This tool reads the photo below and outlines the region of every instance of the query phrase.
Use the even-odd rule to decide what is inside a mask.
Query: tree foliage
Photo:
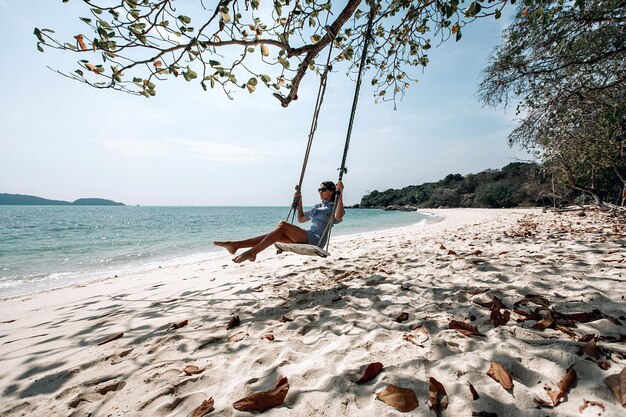
[[[502,9],[510,0],[426,0],[417,2],[408,0],[223,0],[219,1],[133,0],[81,0],[85,7],[84,14],[81,18],[85,30],[69,39],[58,39],[51,29],[35,29],[38,49],[50,48],[74,52],[80,56],[77,69],[64,75],[98,88],[110,88],[148,97],[155,95],[158,82],[177,77],[199,82],[205,90],[220,87],[229,97],[235,88],[247,89],[252,94],[260,84],[266,86],[280,101],[284,107],[297,98],[298,89],[303,78],[308,72],[319,72],[327,60],[317,59],[321,52],[331,46],[330,64],[346,63],[348,71],[354,70],[358,62],[370,12],[373,20],[373,44],[367,54],[366,64],[370,71],[377,100],[397,100],[416,80],[417,73],[428,64],[428,49],[452,37],[460,41],[464,26],[480,17],[491,16],[500,17]]]
[[[532,150],[548,164],[558,168],[563,178],[574,188],[591,194],[597,203],[601,203],[604,195],[610,195],[616,182],[623,181],[626,164],[626,0],[579,0],[575,2],[555,1],[542,1],[520,7],[511,26],[506,30],[503,44],[495,50],[480,87],[481,100],[490,105],[509,105],[512,99],[519,99],[517,109],[522,118],[519,125],[510,136],[510,142]]]
[[[490,207],[497,208],[523,206],[552,205],[552,195],[549,172],[539,165],[532,163],[515,162],[508,165],[499,170],[488,170],[475,174],[464,176],[457,174],[450,174],[438,182],[413,185],[399,189],[391,189],[381,192],[374,190],[362,198],[359,206],[365,208],[399,206],[409,206],[423,208],[452,207]]]

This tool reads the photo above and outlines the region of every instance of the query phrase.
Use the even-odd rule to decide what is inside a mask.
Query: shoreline
[[[309,258],[267,250],[253,263],[233,265],[229,256],[188,265],[178,265],[1,301],[0,363],[2,367],[0,413],[19,416],[43,413],[48,415],[139,416],[187,415],[204,400],[214,397],[216,410],[209,415],[239,416],[250,415],[234,410],[231,404],[251,392],[271,388],[280,374],[289,377],[289,390],[285,404],[266,412],[269,416],[306,416],[403,415],[374,396],[389,384],[412,388],[419,400],[418,415],[428,415],[428,379],[434,376],[446,389],[449,401],[447,415],[472,415],[472,411],[496,413],[500,417],[524,415],[562,417],[577,414],[583,400],[601,402],[604,416],[618,415],[624,411],[602,380],[626,367],[626,350],[618,340],[625,335],[626,228],[597,213],[559,215],[535,209],[437,209],[428,211],[445,217],[443,221],[371,232],[355,236],[340,236],[331,243],[332,258]],[[539,293],[550,308],[563,314],[600,311],[603,315],[569,328],[569,335],[551,326],[541,330],[533,328],[538,319],[527,321],[512,309],[531,311],[537,306],[526,296]],[[538,410],[534,398],[548,399],[543,386],[555,387],[570,366],[574,366],[579,380],[558,407]],[[501,363],[512,375],[515,388],[508,392],[485,374],[491,362]],[[510,312],[511,319],[497,327],[492,324],[485,304],[496,295]],[[381,361],[384,371],[368,384],[354,385],[366,364]],[[578,355],[584,334],[599,335],[597,358]],[[484,336],[464,336],[448,326],[452,319],[474,324]],[[205,370],[189,376],[182,369],[192,364]],[[481,396],[474,402],[466,385],[470,381]],[[598,406],[588,405],[583,416],[599,414]],[[238,327],[226,329],[235,315],[241,319]],[[123,333],[121,337],[99,347],[98,342]],[[175,330],[171,326],[186,320],[187,324]],[[406,312],[407,320],[395,320]]]
[[[64,275],[68,277],[57,281],[49,280],[50,286],[32,291],[15,294],[0,295],[0,301],[8,300],[13,298],[31,295],[39,293],[52,291],[78,285],[84,286],[101,280],[114,279],[120,275],[137,274],[153,271],[158,269],[189,265],[200,263],[206,261],[213,261],[228,257],[230,259],[232,257],[223,253],[223,249],[216,247],[212,250],[185,255],[153,259],[141,263],[137,262],[124,265],[110,266],[105,269],[97,269],[89,271],[79,272],[60,272],[55,274]],[[349,232],[345,234],[341,234],[341,229],[338,229],[333,239],[356,237],[372,232]],[[421,222],[429,223],[432,221],[424,219],[415,224],[386,227],[375,231],[382,231],[414,226],[420,226]],[[213,248],[212,242],[207,242],[207,247]],[[426,215],[430,214],[421,211],[417,214]],[[442,220],[432,220],[433,223]]]

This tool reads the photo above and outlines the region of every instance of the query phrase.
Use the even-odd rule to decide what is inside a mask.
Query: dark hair
[[[325,181],[321,183],[321,185],[327,188],[331,191],[332,191],[332,195],[330,200],[334,202],[336,195],[337,192],[335,183],[331,181]]]

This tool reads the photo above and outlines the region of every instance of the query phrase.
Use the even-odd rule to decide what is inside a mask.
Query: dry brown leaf
[[[409,316],[406,312],[403,312],[397,317],[395,319],[396,322],[400,323],[404,321],[408,320]]]
[[[499,363],[495,362],[491,362],[490,368],[487,372],[487,375],[493,379],[498,382],[507,390],[513,389],[513,382],[511,377],[509,373],[504,366]]]
[[[473,251],[468,254],[469,255],[477,256],[483,253],[482,252],[482,251],[477,249]]]
[[[271,333],[267,333],[269,334],[264,335],[264,338],[270,341],[274,341],[274,335]]]
[[[572,384],[576,381],[577,375],[573,367],[570,367],[563,378],[557,383],[558,391],[550,389],[548,386],[544,388],[547,392],[552,401],[554,406],[557,406],[561,401],[561,400],[570,388]]]
[[[267,391],[254,393],[233,403],[234,408],[240,411],[259,411],[261,412],[279,405],[283,404],[285,398],[289,389],[288,379],[284,376],[280,376],[277,381],[273,389]]]
[[[612,365],[608,362],[604,360],[599,360],[598,362],[597,360],[597,364],[601,369],[605,370],[608,370],[611,366]]]
[[[265,44],[261,44],[261,51],[263,56],[269,56],[269,49]]]
[[[448,404],[447,394],[442,384],[438,381],[432,377],[430,377],[429,382],[429,408],[438,414],[440,410],[444,410],[447,408]]]
[[[227,330],[237,327],[240,325],[240,320],[239,316],[233,316],[229,321],[227,325]]]
[[[88,48],[84,42],[84,38],[83,35],[80,34],[75,36],[74,37],[79,45],[80,49],[83,50],[87,50]]]
[[[593,338],[580,348],[577,353],[580,357],[583,353],[590,357],[597,358],[597,349],[596,342],[597,338],[593,336]]]
[[[173,323],[168,330],[177,329],[184,327],[188,325],[188,320],[184,320],[177,323]]]
[[[442,244],[441,244],[439,249],[444,250],[447,248]]]
[[[510,315],[511,315],[510,311],[509,311],[505,309],[503,313],[500,312],[500,309],[497,309],[493,308],[490,314],[490,318],[495,328],[496,327],[506,325],[510,319]]]
[[[554,328],[566,334],[571,338],[575,340],[576,339],[578,338],[578,335],[570,329],[564,326],[560,325],[555,325]]]
[[[511,251],[506,250],[498,252],[498,255],[504,255],[509,253]]]
[[[280,319],[280,321],[284,323],[287,322],[291,322],[294,320],[283,315]]]
[[[478,394],[473,385],[469,382],[467,382],[469,386],[470,392],[471,392],[473,401],[474,401],[480,398],[479,394]]]
[[[404,388],[393,385],[389,385],[380,392],[376,394],[377,399],[378,399],[402,412],[406,412],[411,411],[418,407],[419,403],[413,390],[409,388]]]
[[[247,335],[248,334],[244,331],[243,331],[236,333],[231,336],[228,338],[228,342],[237,342],[243,340]]]
[[[594,406],[599,407],[604,413],[605,409],[605,408],[603,404],[599,402],[595,401],[583,400],[583,404],[579,407],[579,412],[582,414],[585,409],[590,406]]]
[[[383,364],[379,362],[375,362],[369,364],[366,368],[362,376],[356,383],[359,384],[365,383],[373,379],[381,372],[383,368]]]
[[[204,371],[205,368],[201,368],[195,365],[187,365],[184,369],[183,371],[188,375],[193,375],[198,374]]]
[[[550,327],[554,324],[554,317],[551,311],[546,308],[543,309],[546,313],[546,315],[534,325],[530,328],[537,330],[543,330]]]
[[[447,255],[457,255],[457,253],[453,250],[448,250]]]
[[[100,346],[115,340],[120,338],[125,334],[122,332],[119,333],[114,335],[98,343],[97,345]]]
[[[201,417],[209,413],[214,410],[214,402],[213,398],[209,398],[211,399],[205,400],[196,408],[189,414],[189,417]]]
[[[479,336],[486,336],[478,331],[477,326],[469,324],[459,321],[455,320],[451,320],[449,324],[450,328],[457,331],[462,334],[468,336],[474,335]]]
[[[604,379],[604,383],[609,387],[623,407],[626,406],[626,368],[625,366],[619,374],[611,375]]]

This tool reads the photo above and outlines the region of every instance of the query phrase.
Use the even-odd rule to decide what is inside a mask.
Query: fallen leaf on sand
[[[561,400],[570,388],[572,384],[576,381],[577,375],[573,367],[570,367],[564,377],[557,383],[558,391],[553,390],[548,387],[544,387],[547,393],[552,400],[554,406],[557,406],[561,401]]]
[[[189,414],[189,417],[201,417],[208,413],[209,413],[214,410],[214,402],[213,398],[209,398],[211,399],[205,400],[203,401],[200,406],[199,406],[195,409]]]
[[[100,346],[115,340],[120,338],[125,334],[122,332],[119,333],[114,335],[98,343],[97,345]]]
[[[483,253],[482,252],[482,251],[477,249],[473,251],[468,254],[468,255],[477,256]]]
[[[513,382],[511,377],[508,371],[504,367],[504,366],[496,362],[492,362],[490,368],[487,372],[487,375],[493,379],[498,382],[507,390],[513,389]]]
[[[389,385],[380,392],[376,394],[377,399],[378,399],[402,412],[406,412],[411,411],[418,407],[419,403],[413,390],[409,388],[404,388],[393,385]]]
[[[280,321],[284,323],[287,322],[291,322],[294,320],[283,315],[280,319]]]
[[[237,327],[240,325],[240,320],[239,316],[235,316],[231,318],[227,325],[227,330]]]
[[[468,384],[470,391],[471,392],[473,401],[474,401],[480,398],[479,394],[477,392],[473,386],[469,381]]]
[[[444,250],[447,248],[442,244],[441,244],[439,249]]]
[[[447,255],[457,255],[457,253],[453,250],[448,250]]]
[[[383,364],[379,362],[375,362],[369,364],[366,368],[362,376],[356,383],[359,384],[365,383],[373,379],[381,372],[383,368]]]
[[[450,328],[457,331],[462,334],[468,336],[474,335],[479,336],[486,336],[478,331],[477,326],[469,324],[459,321],[455,320],[451,320],[449,324]]]
[[[611,366],[612,365],[608,362],[604,360],[599,360],[598,362],[597,360],[597,364],[601,369],[605,370],[608,370]]]
[[[510,311],[506,310],[505,309],[503,313],[498,309],[494,308],[491,312],[490,314],[490,318],[495,328],[496,327],[506,325],[510,319],[510,315],[511,315]]]
[[[546,315],[534,325],[533,324],[532,329],[539,330],[544,330],[547,328],[551,327],[554,323],[554,317],[551,311],[546,308],[543,309],[546,313]]]
[[[498,255],[504,255],[510,252],[511,251],[506,250],[498,252]]]
[[[187,365],[183,370],[187,375],[191,375],[198,374],[204,371],[205,368],[201,368],[195,365]]]
[[[448,400],[446,391],[442,384],[438,381],[432,377],[430,377],[429,382],[429,408],[435,412],[435,414],[438,414],[441,406],[441,410],[445,410],[448,405]]]
[[[583,404],[579,407],[579,412],[582,414],[585,409],[590,406],[594,406],[598,407],[603,411],[605,411],[605,408],[603,404],[599,402],[595,401],[583,400]]]
[[[173,323],[168,329],[169,330],[178,329],[184,327],[188,325],[188,320],[184,320],[177,323]]]
[[[395,319],[396,322],[400,323],[404,321],[408,320],[409,316],[407,313],[403,312],[397,317]]]
[[[247,335],[248,334],[244,331],[243,331],[236,333],[228,338],[228,341],[231,342],[237,342],[243,340]]]
[[[619,374],[611,375],[604,379],[604,383],[609,387],[623,407],[626,406],[626,368],[625,366]]]
[[[274,335],[271,333],[269,333],[263,336],[266,339],[270,341],[274,341]]]
[[[597,358],[597,356],[596,337],[594,337],[584,345],[578,350],[577,355],[581,356],[583,353],[590,357]]]
[[[273,389],[266,391],[254,393],[233,403],[234,408],[240,411],[264,411],[282,404],[284,401],[289,389],[288,379],[284,376],[280,376],[277,381]]]

